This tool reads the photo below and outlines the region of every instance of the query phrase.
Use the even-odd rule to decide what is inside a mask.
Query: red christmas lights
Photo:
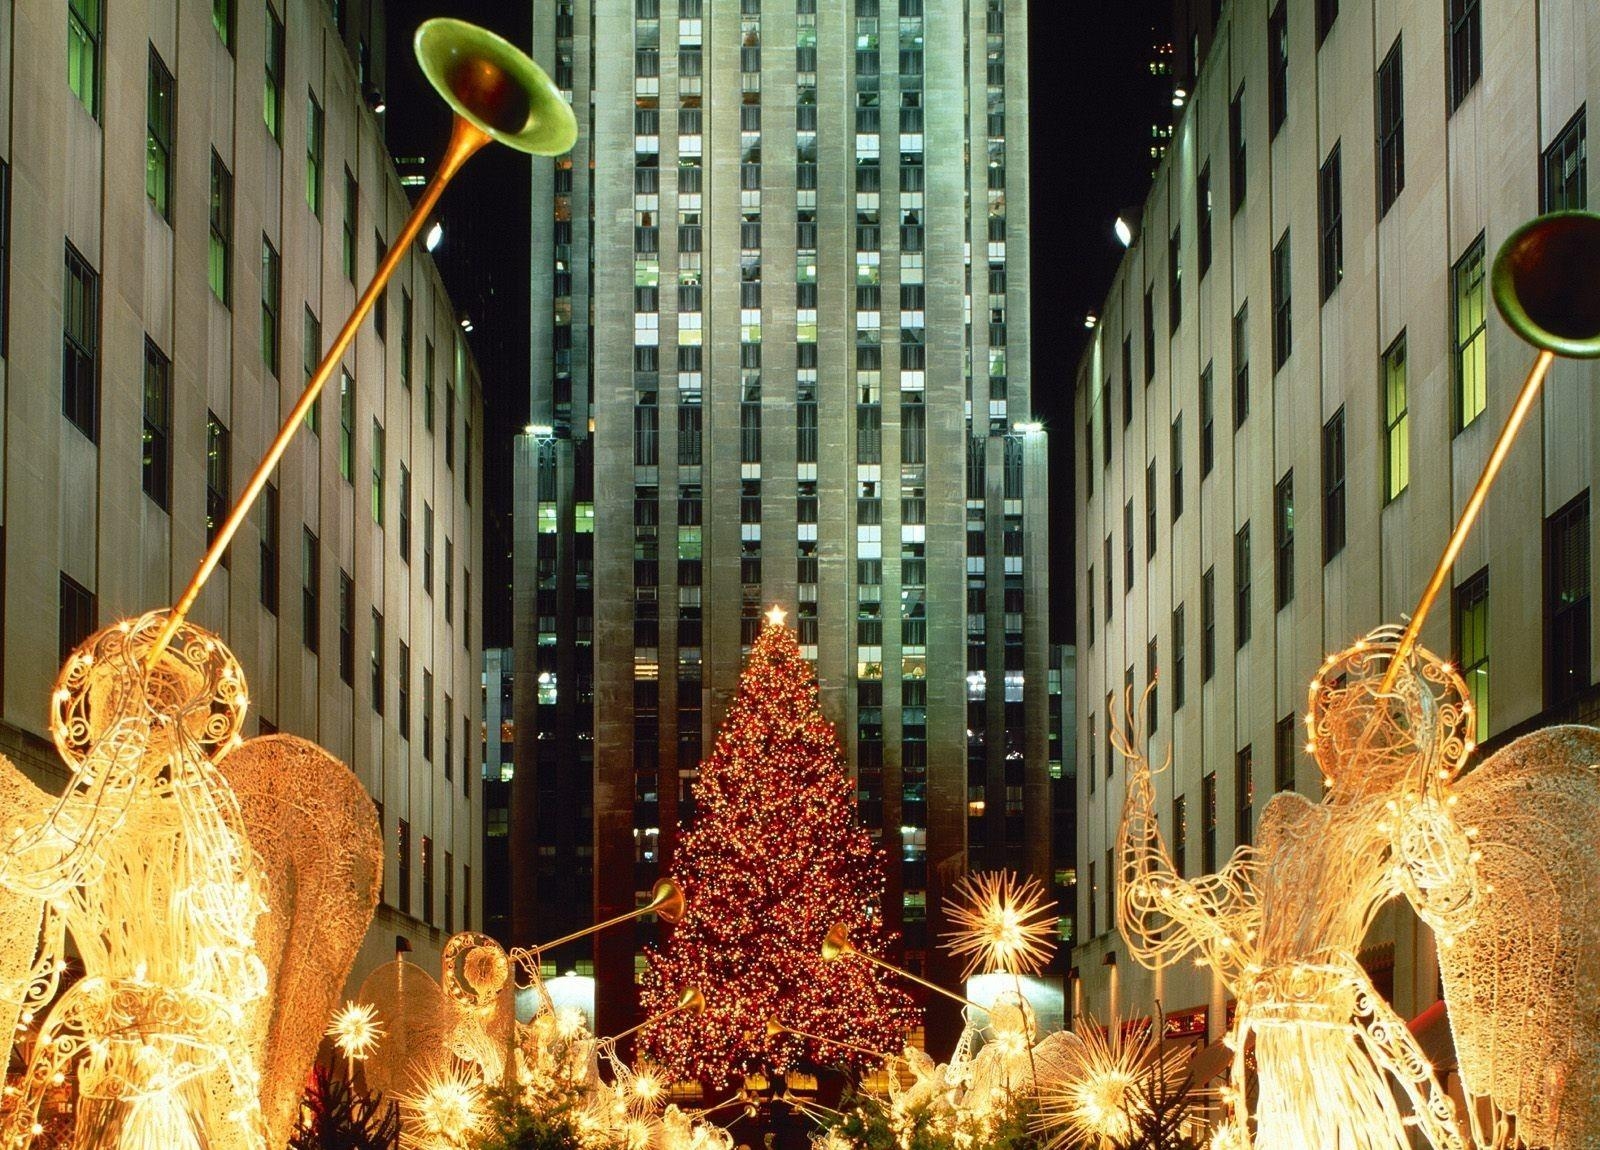
[[[643,1003],[650,1016],[670,1010],[684,987],[699,987],[708,999],[705,1013],[669,1016],[643,1030],[645,1053],[674,1076],[722,1086],[736,1075],[779,1072],[802,1063],[860,1066],[872,1060],[848,1047],[767,1031],[768,1021],[841,1043],[888,1052],[898,1048],[919,1018],[911,999],[882,971],[864,962],[824,962],[819,952],[832,923],[848,923],[855,947],[880,955],[887,940],[883,926],[884,858],[855,817],[855,798],[834,727],[822,715],[813,670],[801,656],[792,629],[769,620],[750,654],[738,691],[696,788],[697,818],[680,841],[670,869],[687,894],[687,910],[663,949],[651,951]]]

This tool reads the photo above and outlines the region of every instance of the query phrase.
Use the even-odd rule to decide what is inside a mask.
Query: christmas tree
[[[887,940],[882,922],[884,858],[856,818],[854,794],[834,727],[821,714],[817,683],[780,611],[773,610],[748,660],[737,693],[696,789],[696,820],[680,841],[670,869],[687,895],[687,910],[663,949],[651,952],[643,1006],[650,1017],[671,1009],[686,986],[702,989],[709,1005],[703,1014],[676,1013],[645,1028],[641,1041],[647,1054],[675,1077],[725,1085],[734,1075],[782,1071],[800,1062],[863,1065],[873,1061],[868,1051],[894,1052],[918,1019],[910,999],[883,971],[863,961],[824,962],[819,950],[832,923],[847,924],[854,947],[880,955]],[[789,1030],[769,1034],[768,1021],[776,1021]]]

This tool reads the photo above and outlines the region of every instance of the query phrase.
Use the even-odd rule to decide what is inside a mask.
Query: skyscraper
[[[534,170],[533,422],[519,446],[516,601],[516,779],[513,798],[514,942],[533,942],[631,908],[669,861],[677,824],[693,816],[693,784],[767,607],[788,609],[857,773],[860,812],[890,857],[888,920],[905,934],[905,961],[954,982],[936,951],[939,900],[965,868],[1012,866],[1050,878],[1045,440],[1029,406],[1026,1],[838,0],[537,0],[533,51],[573,100],[581,132],[572,156]],[[606,934],[595,944],[602,1034],[629,1025],[644,929]],[[588,942],[558,962],[584,963]]]

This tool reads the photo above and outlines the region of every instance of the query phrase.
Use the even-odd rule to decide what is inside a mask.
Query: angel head
[[[1450,665],[1419,645],[1410,652],[1392,687],[1385,693],[1381,688],[1401,635],[1397,628],[1384,626],[1323,663],[1309,689],[1307,748],[1314,756],[1336,800],[1348,801],[1388,792],[1412,779],[1420,790],[1455,778],[1472,746],[1466,735],[1471,706],[1464,683]]]

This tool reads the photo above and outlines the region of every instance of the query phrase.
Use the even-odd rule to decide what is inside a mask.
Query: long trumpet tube
[[[857,957],[961,1004],[988,1013],[987,1007],[884,960],[851,947],[843,953],[848,956]]]
[[[1390,692],[1401,667],[1415,645],[1432,604],[1448,580],[1455,561],[1486,499],[1488,493],[1514,441],[1539,394],[1555,358],[1554,351],[1546,349],[1539,353],[1508,418],[1486,462],[1483,470],[1465,506],[1436,568],[1415,609],[1390,662],[1379,689],[1379,695]]]
[[[851,1051],[875,1058],[883,1058],[885,1053],[860,1044],[837,1039],[800,1030],[773,1020],[768,1027],[769,1037],[785,1034]]]
[[[610,1037],[606,1041],[613,1044],[667,1018],[686,1011],[698,1013],[704,1009],[704,999],[696,1001],[681,1001],[676,1005]]]
[[[286,450],[296,431],[353,341],[359,329],[427,221],[444,190],[466,161],[491,138],[463,117],[457,115],[448,147],[440,164],[359,300],[310,379],[234,506],[154,641],[147,657],[147,665],[154,666],[181,625]]]

